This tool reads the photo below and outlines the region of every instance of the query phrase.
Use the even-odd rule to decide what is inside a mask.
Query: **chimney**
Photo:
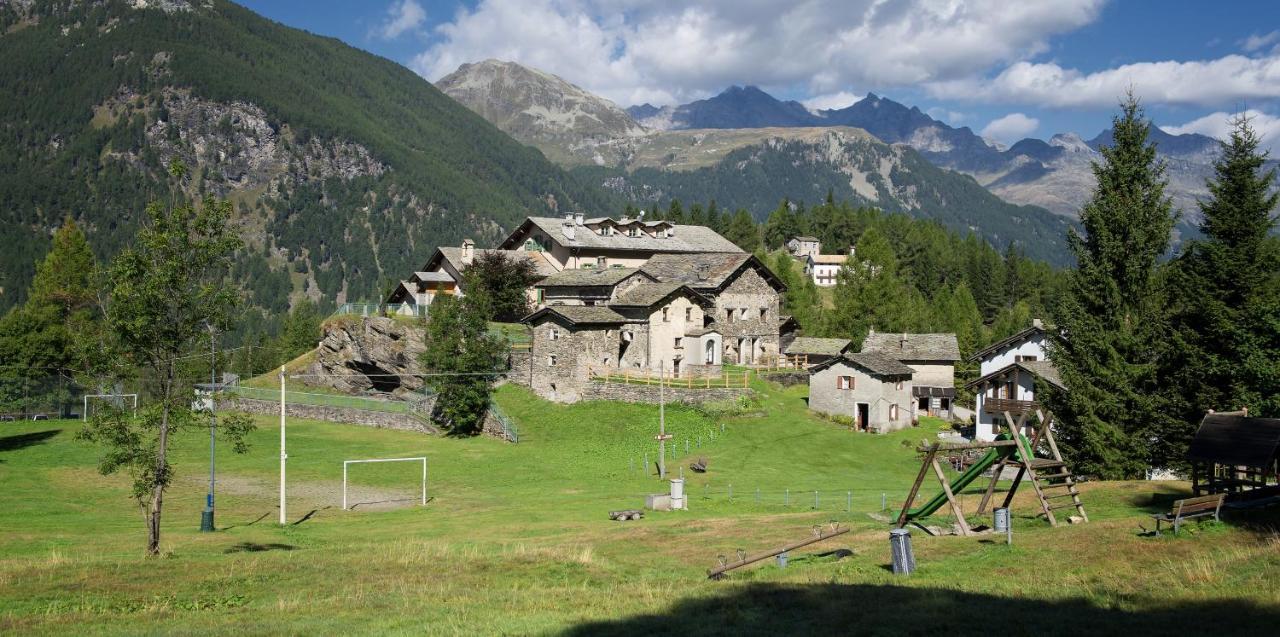
[[[580,226],[584,225],[585,217],[583,213],[579,212],[574,214],[574,221],[575,225]]]
[[[848,253],[850,257],[852,257],[856,256],[856,246],[850,246],[848,250]]]
[[[645,214],[646,214],[644,210],[640,210],[637,215],[637,220],[642,221],[643,221]]]
[[[473,262],[474,258],[474,241],[470,239],[465,239],[462,243],[461,258],[462,264],[469,264]]]
[[[574,220],[574,213],[570,212],[566,212],[563,218],[566,223],[572,223]]]
[[[566,215],[566,219],[562,226],[562,234],[569,240],[574,242],[576,235],[576,226],[573,220],[573,214]]]
[[[907,341],[906,334],[904,333],[900,336],[899,343],[900,350],[905,350],[905,344]]]
[[[1044,327],[1042,319],[1037,318],[1032,319],[1032,326],[1035,328],[1042,328]]]

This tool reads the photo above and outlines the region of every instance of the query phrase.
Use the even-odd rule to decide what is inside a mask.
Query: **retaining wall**
[[[581,400],[607,400],[636,403],[657,404],[660,398],[660,388],[655,385],[625,384],[591,381],[585,384],[581,393]],[[668,387],[663,391],[666,401],[672,403],[679,402],[693,404],[699,404],[734,399],[752,390],[748,388],[691,388],[677,389]]]

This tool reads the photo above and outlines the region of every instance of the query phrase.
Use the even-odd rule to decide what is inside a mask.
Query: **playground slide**
[[[958,493],[980,476],[985,471],[1005,456],[1012,455],[1016,452],[1016,447],[1006,446],[991,449],[967,470],[950,483],[950,488],[953,493]],[[940,491],[936,496],[919,507],[908,511],[906,519],[909,521],[928,516],[932,514],[947,503],[946,494]]]

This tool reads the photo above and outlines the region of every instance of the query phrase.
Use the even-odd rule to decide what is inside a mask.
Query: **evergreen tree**
[[[746,252],[754,252],[762,245],[758,227],[748,212],[744,209],[738,209],[726,225],[723,236]]]
[[[820,328],[820,320],[821,300],[812,278],[804,274],[800,265],[793,256],[781,250],[774,253],[766,263],[770,268],[783,282],[787,288],[782,300],[782,313],[792,315],[806,332],[816,334]]]
[[[1223,144],[1208,186],[1211,198],[1201,203],[1203,240],[1191,241],[1174,265],[1171,289],[1174,305],[1171,354],[1168,360],[1169,396],[1176,404],[1176,417],[1169,419],[1169,428],[1160,432],[1157,463],[1175,466],[1180,464],[1199,420],[1207,409],[1225,410],[1248,406],[1252,413],[1273,416],[1280,413],[1280,324],[1275,313],[1280,269],[1274,244],[1268,237],[1277,222],[1273,216],[1278,196],[1273,190],[1276,169],[1263,170],[1268,154],[1259,150],[1260,140],[1245,116],[1235,118],[1230,136]]]
[[[724,232],[724,221],[717,206],[716,200],[712,199],[709,203],[706,213],[705,225],[718,233]]]
[[[685,223],[685,216],[681,202],[677,199],[672,199],[665,215],[664,219],[674,224],[681,224]]]
[[[505,341],[490,334],[482,302],[469,295],[463,298],[441,294],[433,301],[426,331],[426,348],[420,359],[437,396],[432,418],[452,435],[474,435],[482,429],[489,404],[493,382],[502,371],[501,367],[506,347]]]
[[[790,200],[784,199],[779,205],[769,216],[764,225],[762,236],[766,249],[772,250],[783,246],[787,240],[799,234],[799,227]]]
[[[482,312],[486,320],[509,322],[518,321],[530,312],[530,305],[526,290],[541,278],[531,260],[523,258],[513,258],[500,251],[483,251],[475,257],[473,263],[462,273],[468,296],[472,298],[472,307]]]
[[[1164,164],[1157,160],[1155,144],[1148,143],[1149,125],[1136,98],[1130,94],[1113,120],[1114,146],[1101,149],[1102,161],[1092,166],[1098,185],[1080,214],[1085,236],[1069,231],[1068,242],[1078,262],[1056,317],[1058,330],[1049,352],[1068,390],[1041,392],[1058,419],[1059,441],[1079,473],[1110,479],[1140,477],[1150,463],[1150,443],[1160,420],[1165,417],[1159,395],[1163,389],[1157,379],[1158,353],[1164,349],[1167,319],[1158,259],[1166,253],[1176,216],[1165,193]]]
[[[846,338],[860,344],[870,330],[901,332],[913,332],[926,328],[930,318],[930,312],[921,294],[900,277],[897,258],[889,241],[878,229],[867,229],[857,244],[857,258],[851,260],[841,269],[833,295],[834,303],[825,333]]]
[[[317,307],[309,298],[305,298],[296,304],[283,321],[280,338],[280,359],[285,360],[290,360],[315,348],[321,336],[321,317]]]

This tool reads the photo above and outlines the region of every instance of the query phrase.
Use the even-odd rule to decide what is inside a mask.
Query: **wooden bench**
[[[1158,514],[1152,516],[1156,524],[1155,534],[1159,536],[1161,523],[1172,523],[1175,536],[1179,531],[1181,522],[1188,519],[1208,516],[1212,516],[1216,520],[1220,520],[1219,513],[1226,494],[1219,494],[1183,499],[1174,502],[1170,513]]]

